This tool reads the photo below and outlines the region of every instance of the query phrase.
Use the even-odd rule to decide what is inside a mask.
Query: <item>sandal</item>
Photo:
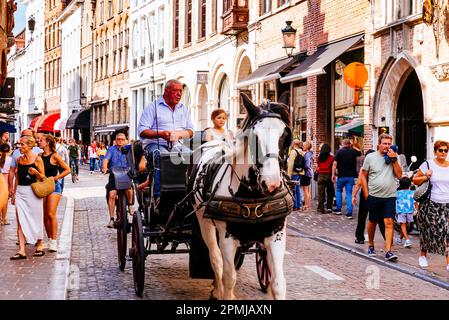
[[[10,260],[14,260],[27,259],[26,255],[22,255],[22,254],[18,252],[18,254],[17,252],[14,256],[10,257]]]
[[[35,250],[34,254],[32,255],[38,257],[46,255],[44,254],[46,253],[42,250]]]

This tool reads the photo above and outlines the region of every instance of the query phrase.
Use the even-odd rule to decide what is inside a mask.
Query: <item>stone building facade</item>
[[[130,114],[128,101],[129,83],[128,67],[129,45],[129,29],[128,25],[129,5],[129,0],[98,0],[95,5],[95,13],[93,39],[93,89],[90,103],[92,115],[92,133],[91,131],[92,138],[111,144],[114,137],[110,134],[121,130],[128,134]]]

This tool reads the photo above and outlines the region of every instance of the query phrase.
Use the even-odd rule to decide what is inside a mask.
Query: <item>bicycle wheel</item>
[[[119,268],[123,271],[125,267],[126,263],[127,238],[128,221],[127,220],[127,208],[126,195],[124,191],[120,190],[117,195],[116,206],[117,210],[116,210],[118,222],[117,220],[117,240],[118,258]]]

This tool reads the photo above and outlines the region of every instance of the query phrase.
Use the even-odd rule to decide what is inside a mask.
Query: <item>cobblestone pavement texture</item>
[[[392,269],[368,259],[362,258],[301,235],[289,229],[285,262],[285,275],[287,282],[287,299],[295,300],[306,299],[448,299],[449,295],[448,291],[412,276]],[[117,264],[116,241],[116,230],[106,228],[108,217],[105,199],[100,192],[106,182],[106,176],[96,174],[84,177],[76,190],[74,227],[68,299],[76,300],[107,299],[140,299],[135,295],[133,287],[132,264],[128,262],[124,272],[120,271]],[[180,300],[203,300],[208,299],[211,287],[211,280],[191,279],[188,275],[188,254],[152,255],[147,256],[146,263],[145,286],[143,299]],[[348,221],[341,217],[329,215],[319,216],[313,212],[295,212],[289,218],[289,223],[299,229],[319,235],[325,235],[342,242],[353,240],[354,221]],[[238,299],[253,300],[268,299],[268,295],[261,291],[257,279],[254,253],[246,256],[242,267],[239,271],[235,293]]]
[[[352,220],[348,220],[345,216],[345,207],[343,207],[342,215],[336,215],[332,213],[324,214],[319,214],[313,206],[313,210],[303,211],[295,211],[289,218],[289,224],[299,230],[303,233],[308,235],[322,238],[332,242],[337,243],[358,252],[366,254],[368,249],[368,239],[367,232],[365,229],[365,244],[355,244],[355,232],[357,224],[358,210],[355,208]],[[444,256],[440,255],[428,254],[429,267],[424,270],[419,267],[418,263],[419,251],[419,233],[416,231],[412,231],[410,237],[412,244],[412,248],[405,248],[399,245],[398,246],[394,240],[392,249],[399,258],[398,264],[407,268],[411,272],[415,272],[438,280],[449,284],[449,273],[446,269],[446,261]],[[385,255],[384,247],[385,243],[377,227],[374,241],[378,258],[383,260]],[[395,237],[399,235],[395,230]]]
[[[9,204],[7,213],[7,217],[11,225],[0,225],[0,241],[2,245],[0,247],[0,300],[37,300],[46,299],[50,294],[51,284],[56,253],[46,251],[45,257],[34,257],[33,255],[35,248],[34,244],[27,245],[26,248],[27,259],[13,261],[9,259],[18,251],[17,239],[17,221],[15,211],[15,206]],[[60,231],[63,219],[65,209],[66,199],[62,197],[57,212],[57,217]],[[47,241],[45,229],[44,231],[44,242]]]

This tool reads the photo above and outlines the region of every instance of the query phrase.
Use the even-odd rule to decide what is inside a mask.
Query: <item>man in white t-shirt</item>
[[[94,174],[92,173],[96,170],[97,158],[98,158],[97,153],[97,143],[94,139],[90,145],[89,144],[88,151],[88,155],[90,167],[90,174]]]

